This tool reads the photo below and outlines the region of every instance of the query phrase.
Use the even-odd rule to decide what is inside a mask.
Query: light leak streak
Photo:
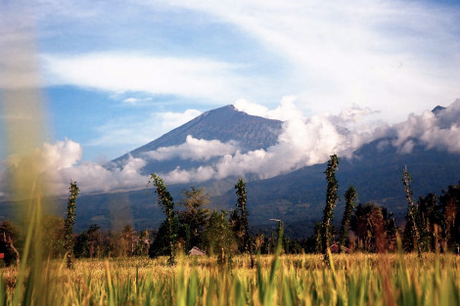
[[[2,146],[9,157],[9,163],[14,166],[14,171],[7,170],[7,191],[12,200],[31,199],[47,194],[46,189],[43,168],[40,159],[34,158],[38,149],[48,137],[46,106],[40,91],[41,86],[38,68],[34,34],[34,23],[26,12],[21,11],[12,5],[5,5],[0,14],[0,89],[2,133]]]

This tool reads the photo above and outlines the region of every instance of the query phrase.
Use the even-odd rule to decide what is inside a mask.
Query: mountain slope
[[[232,105],[228,105],[223,107],[206,112],[181,126],[165,134],[157,139],[126,154],[113,161],[119,161],[127,158],[128,155],[137,157],[146,152],[155,150],[161,147],[165,147],[181,145],[185,142],[188,135],[198,139],[212,140],[216,139],[224,143],[233,140],[237,140],[244,152],[245,151],[268,147],[276,144],[278,136],[281,131],[282,121],[269,119],[256,116],[252,116],[238,110]]]
[[[414,200],[431,192],[439,194],[450,185],[457,184],[460,180],[460,155],[431,149],[427,151],[423,146],[417,145],[411,154],[399,154],[394,147],[389,146],[382,149],[380,143],[387,139],[380,139],[364,146],[356,152],[353,159],[341,158],[337,174],[340,200],[335,210],[335,223],[337,227],[343,214],[345,190],[352,184],[356,187],[360,202],[373,202],[386,206],[389,210],[394,212],[399,222],[403,222],[407,204],[401,179],[403,166],[407,166],[413,177]],[[325,203],[326,185],[324,171],[328,165],[324,163],[299,169],[290,173],[263,180],[247,181],[249,221],[253,231],[270,231],[274,225],[268,220],[274,218],[283,220],[286,227],[286,233],[292,238],[304,238],[312,234],[315,222],[320,222]],[[121,228],[123,222],[132,224],[137,228],[157,228],[163,217],[161,210],[156,203],[156,195],[153,188],[144,190],[120,193],[80,196],[78,203],[76,225],[77,230],[82,230],[95,223],[104,228]],[[235,209],[236,197],[233,186],[238,178],[231,178],[220,181],[212,181],[193,185],[197,187],[203,187],[212,195],[210,209]],[[177,204],[182,199],[181,191],[192,186],[187,184],[167,185]],[[219,195],[213,191],[214,185],[224,186],[227,191]]]
[[[458,184],[460,180],[460,155],[452,153],[438,151],[434,149],[428,150],[418,144],[411,154],[400,154],[396,152],[396,148],[389,146],[383,150],[378,144],[386,139],[380,139],[364,146],[356,152],[353,159],[341,159],[336,175],[339,183],[339,195],[341,199],[335,210],[335,219],[337,226],[341,219],[344,207],[344,194],[349,185],[354,185],[357,190],[360,203],[371,202],[386,206],[389,210],[394,212],[399,221],[403,221],[407,206],[402,181],[402,169],[407,166],[413,177],[412,187],[414,192],[414,200],[431,192],[439,194],[450,185]],[[268,224],[267,219],[272,218],[277,218],[285,221],[287,227],[296,227],[294,236],[302,237],[311,232],[315,222],[320,221],[325,204],[326,188],[326,179],[323,173],[327,166],[326,163],[302,168],[290,173],[265,180],[248,182],[248,208],[254,224]],[[230,203],[233,196],[230,192],[219,200]]]
[[[401,180],[403,167],[407,166],[413,177],[414,198],[433,192],[440,194],[443,189],[460,181],[460,154],[448,148],[456,148],[441,142],[429,143],[424,129],[429,121],[437,123],[435,129],[427,131],[438,135],[437,141],[445,134],[444,140],[451,141],[455,146],[456,140],[450,135],[456,135],[453,127],[458,126],[458,116],[448,108],[437,107],[433,111],[435,118],[429,113],[419,118],[412,118],[402,125],[398,125],[383,137],[361,146],[350,159],[341,158],[337,175],[339,183],[339,194],[342,199],[346,188],[353,184],[356,188],[361,202],[374,202],[388,207],[402,222],[406,207],[405,197]],[[266,149],[276,144],[283,127],[283,122],[249,115],[238,111],[232,106],[226,106],[205,113],[178,128],[114,161],[120,168],[129,156],[145,159],[146,165],[142,170],[145,174],[166,172],[177,168],[188,169],[211,164],[219,157],[197,160],[192,158],[184,159],[177,157],[164,160],[149,158],[148,153],[163,147],[170,147],[168,154],[174,155],[175,150],[180,148],[191,134],[195,139],[215,140],[222,143],[238,140],[238,150],[245,152],[262,148]],[[288,235],[293,238],[309,237],[314,228],[314,223],[320,220],[324,207],[326,188],[324,172],[327,164],[323,163],[298,169],[294,171],[263,180],[254,175],[245,177],[247,185],[249,218],[252,229],[256,231],[273,229],[273,223],[268,220],[274,218],[283,220]],[[92,224],[98,224],[103,228],[118,229],[127,224],[132,224],[137,229],[158,228],[163,216],[152,187],[143,190],[93,195],[80,195],[77,206],[76,231],[82,231]],[[173,184],[165,180],[176,203],[180,202],[182,190],[193,185],[198,188],[203,187],[212,195],[210,209],[234,209],[236,200],[234,185],[238,178],[234,176],[228,176],[222,179],[212,179],[184,184]],[[16,203],[2,203],[0,219],[8,218],[10,208]],[[63,217],[66,199],[59,199],[56,203],[55,212]],[[335,209],[335,223],[340,222],[344,206],[343,199]],[[410,131],[419,136],[404,138],[399,142],[399,130]],[[274,162],[284,162],[292,157],[282,150],[283,158]],[[409,143],[412,150],[406,151],[399,149]],[[460,108],[460,99],[454,106]],[[296,138],[300,142],[309,140]],[[420,125],[417,120],[425,124]]]

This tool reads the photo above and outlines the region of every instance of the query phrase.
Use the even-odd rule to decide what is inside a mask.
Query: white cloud
[[[419,115],[410,115],[406,121],[390,126],[385,124],[374,126],[364,125],[368,129],[360,129],[361,122],[366,122],[366,115],[372,115],[372,111],[354,106],[349,110],[341,111],[340,116],[330,115],[318,115],[307,118],[294,117],[283,124],[283,130],[279,137],[277,144],[266,149],[260,149],[243,153],[239,150],[236,142],[222,143],[217,140],[202,140],[189,136],[184,144],[171,147],[164,147],[137,158],[129,157],[122,168],[106,167],[90,162],[81,162],[82,150],[81,145],[71,140],[60,141],[54,144],[44,144],[42,148],[25,157],[11,156],[7,162],[9,171],[17,171],[26,166],[39,165],[37,172],[45,174],[49,178],[52,194],[66,194],[69,180],[76,180],[83,192],[105,192],[143,188],[148,180],[148,176],[142,175],[141,171],[150,158],[162,161],[175,157],[191,160],[209,161],[215,159],[212,163],[192,169],[177,168],[167,173],[158,173],[168,184],[198,182],[214,179],[221,179],[231,176],[243,176],[254,175],[260,178],[268,178],[306,166],[326,162],[331,154],[337,154],[342,157],[352,157],[354,151],[370,141],[383,137],[394,137],[394,141],[384,141],[377,146],[381,149],[390,145],[395,146],[400,154],[410,153],[419,142],[427,149],[445,150],[454,153],[460,153],[460,98],[437,114],[427,111]],[[7,183],[9,178],[2,176],[3,188]]]
[[[201,112],[195,109],[188,109],[183,112],[161,112],[156,115],[161,118],[162,126],[164,130],[168,131],[180,126],[193,119],[201,114]]]
[[[212,167],[199,167],[196,169],[186,169],[188,170],[178,168],[168,173],[163,174],[159,175],[169,184],[182,183],[197,182],[201,182],[206,181],[210,179],[215,178],[216,172]]]
[[[384,146],[391,145],[395,146],[400,154],[410,154],[415,147],[417,139],[427,149],[446,150],[453,153],[460,153],[460,100],[456,100],[445,110],[435,115],[428,110],[420,115],[410,115],[404,122],[390,126],[386,123],[376,122],[369,122],[368,117],[373,116],[375,112],[367,108],[362,109],[355,105],[348,109],[342,110],[338,116],[325,114],[317,115],[307,118],[293,116],[283,124],[283,131],[280,135],[277,144],[265,150],[261,149],[243,153],[237,150],[233,153],[222,154],[220,159],[211,165],[194,169],[176,169],[172,172],[160,174],[171,183],[184,183],[192,181],[203,181],[211,179],[220,179],[230,176],[245,176],[251,174],[263,178],[268,178],[297,169],[301,167],[326,162],[331,154],[337,154],[342,157],[351,158],[354,151],[358,149],[364,144],[383,137],[396,137],[392,142],[384,141],[377,146],[382,150]],[[248,101],[240,101],[239,108],[252,110],[260,114],[281,114],[264,108]],[[192,159],[194,154],[190,146],[184,145],[176,147],[171,147],[171,155],[174,150],[179,148],[181,158]],[[212,142],[201,142],[200,149],[204,152],[212,150]],[[295,104],[289,104],[288,113],[297,114]],[[169,152],[169,148],[163,148],[165,154]],[[282,105],[275,110],[284,109]]]
[[[419,113],[432,106],[433,101],[452,101],[460,94],[457,83],[460,78],[460,58],[459,53],[460,45],[458,37],[460,12],[457,7],[447,8],[428,2],[410,2],[394,0],[370,1],[321,1],[267,1],[257,0],[236,2],[227,0],[211,3],[207,1],[182,1],[143,1],[154,5],[161,4],[202,12],[240,29],[264,45],[266,49],[277,53],[290,62],[289,74],[296,89],[291,93],[298,96],[304,108],[315,113],[326,111],[332,113],[339,111],[344,105],[353,103],[376,110],[381,110],[380,116],[392,122],[400,122],[411,112]]]
[[[36,149],[27,155],[23,156],[15,155],[14,154],[9,156],[5,163],[8,167],[17,168],[21,168],[23,162],[30,160],[36,161],[33,163],[37,168],[37,172],[44,172],[50,170],[61,170],[73,166],[77,161],[81,159],[82,153],[81,145],[75,142],[66,139],[65,141],[59,141],[53,145],[44,142],[42,149]]]
[[[394,132],[397,138],[391,143],[397,147],[401,147],[400,151],[404,153],[411,153],[415,144],[413,139],[418,139],[428,149],[432,149],[445,150],[452,153],[460,153],[460,99],[458,99],[446,108],[446,109],[435,114],[430,111],[426,111],[419,115],[411,114],[407,120],[393,126]]]
[[[143,153],[143,156],[153,160],[162,161],[172,159],[178,157],[182,159],[201,160],[208,160],[213,157],[226,155],[227,154],[231,154],[237,151],[238,147],[236,141],[231,141],[227,143],[223,143],[217,140],[211,140],[197,139],[190,135],[188,135],[184,144],[176,146],[164,147],[158,148],[157,150]]]
[[[208,98],[218,96],[233,90],[238,92],[240,85],[240,78],[236,74],[237,67],[227,63],[215,61],[203,58],[189,58],[157,57],[149,55],[134,53],[109,52],[103,53],[102,52],[71,56],[61,55],[42,55],[48,85],[71,85],[114,92],[143,92],[153,94],[172,94],[182,96]]]
[[[86,162],[80,163],[82,152],[81,145],[71,140],[59,141],[54,144],[45,143],[42,148],[36,150],[25,156],[11,155],[5,163],[6,172],[4,171],[0,181],[2,188],[2,192],[6,192],[10,181],[10,177],[12,173],[22,173],[33,164],[36,168],[33,172],[38,174],[42,180],[47,180],[44,184],[47,188],[46,192],[50,194],[60,195],[68,193],[68,184],[70,180],[76,181],[83,193],[93,193],[108,192],[118,190],[138,189],[144,187],[148,181],[148,177],[140,174],[140,169],[145,165],[145,161],[139,158],[129,158],[124,165],[122,169],[117,168],[109,169],[99,164],[91,162]]]
[[[236,109],[251,115],[264,117],[268,118],[268,115],[269,109],[265,106],[255,103],[252,102],[246,99],[238,99],[233,104]]]
[[[303,117],[302,113],[295,104],[296,98],[295,96],[287,96],[283,97],[279,106],[275,110],[270,110],[266,107],[262,105],[249,101],[245,99],[238,99],[234,104],[235,108],[248,114],[252,115],[257,116],[284,121]]]
[[[125,98],[127,99],[123,100],[123,102],[131,104],[134,104],[140,101],[140,99],[134,98]]]
[[[221,156],[219,160],[211,165],[194,169],[176,169],[172,172],[159,174],[171,183],[183,183],[192,181],[203,181],[211,178],[220,179],[230,176],[243,176],[251,174],[263,178],[268,178],[297,169],[301,167],[325,162],[331,154],[336,153],[343,157],[351,157],[353,151],[359,148],[362,144],[370,141],[383,134],[387,130],[381,126],[371,128],[367,123],[367,129],[360,131],[360,121],[365,121],[365,115],[374,113],[367,109],[360,109],[355,106],[350,110],[342,112],[341,117],[326,114],[313,116],[309,118],[304,118],[296,107],[293,96],[282,99],[279,107],[273,110],[269,110],[259,105],[246,101],[240,100],[237,105],[239,110],[250,110],[253,114],[264,115],[273,118],[291,118],[283,123],[283,130],[278,139],[278,143],[266,150],[260,149],[242,153],[238,150],[231,152],[224,151],[221,143],[212,141],[199,141],[199,152],[216,152],[212,156]],[[196,150],[191,144],[191,140],[197,141],[190,137],[186,143],[182,145],[168,148],[162,148],[161,152],[155,151],[152,157],[163,158],[169,154],[186,159],[197,159]],[[348,129],[337,124],[349,124],[352,128]]]

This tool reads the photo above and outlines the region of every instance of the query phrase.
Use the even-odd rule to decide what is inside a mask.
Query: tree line
[[[334,217],[333,210],[339,198],[337,194],[338,184],[334,173],[338,169],[339,159],[336,155],[331,155],[325,174],[328,183],[325,208],[322,222],[316,224],[315,234],[303,243],[307,252],[322,252],[326,263],[328,263],[328,249],[338,252],[347,252],[360,251],[377,253],[397,251],[399,241],[403,251],[408,252],[453,252],[460,254],[460,184],[448,187],[440,196],[432,193],[414,200],[411,184],[412,177],[406,166],[402,171],[402,184],[404,189],[407,205],[407,209],[404,222],[399,227],[393,214],[385,207],[372,202],[361,203],[356,206],[358,193],[354,186],[350,186],[345,193],[345,209],[342,219],[340,230],[334,228],[331,223]]]
[[[282,235],[283,225],[282,220],[272,219],[278,222],[277,230],[266,236],[262,233],[250,233],[246,185],[243,179],[239,179],[235,185],[236,202],[234,210],[209,210],[210,195],[202,188],[191,187],[182,191],[182,199],[176,205],[163,180],[157,174],[152,174],[149,182],[155,189],[158,204],[164,213],[164,219],[157,231],[135,230],[131,225],[127,225],[119,232],[103,230],[95,223],[81,233],[73,233],[79,189],[76,182],[70,182],[66,219],[50,215],[43,218],[41,227],[44,239],[42,248],[45,256],[60,257],[66,255],[68,268],[73,268],[73,258],[117,257],[122,256],[169,256],[168,263],[174,265],[178,252],[187,252],[194,247],[201,249],[211,256],[216,256],[221,263],[231,262],[233,255],[243,253],[253,255],[257,253],[273,253],[278,243],[284,253],[324,253],[325,263],[329,263],[329,252],[393,252],[397,250],[399,240],[404,251],[421,253],[434,251],[459,253],[460,237],[460,185],[449,186],[440,196],[432,193],[414,200],[411,186],[412,178],[406,167],[402,172],[402,187],[406,193],[407,209],[405,221],[399,227],[393,214],[383,206],[370,202],[357,204],[358,192],[352,185],[345,192],[345,208],[339,228],[334,227],[334,209],[339,200],[338,185],[335,173],[339,168],[340,159],[334,154],[330,158],[324,172],[327,184],[325,205],[322,221],[317,223],[313,235],[307,239],[292,240]],[[24,237],[19,228],[9,221],[4,221],[0,226],[0,241],[3,245],[4,261],[7,264],[18,262]]]

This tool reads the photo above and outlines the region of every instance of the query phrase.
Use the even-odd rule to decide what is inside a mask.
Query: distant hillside
[[[416,146],[411,154],[399,154],[394,147],[389,146],[381,150],[378,144],[384,140],[380,139],[364,146],[355,153],[355,157],[350,160],[342,158],[336,175],[339,182],[339,193],[341,200],[338,204],[335,213],[336,222],[340,222],[344,207],[344,194],[349,185],[354,185],[357,190],[360,202],[373,202],[386,206],[389,210],[394,212],[399,221],[403,221],[407,206],[402,181],[402,169],[407,166],[413,177],[412,187],[414,192],[414,200],[431,192],[439,194],[450,185],[460,183],[460,155],[433,150],[426,150],[420,146]],[[309,167],[305,167],[296,171],[269,179],[248,183],[248,208],[253,222],[257,224],[267,223],[268,218],[278,218],[284,220],[288,226],[296,227],[296,236],[304,236],[303,232],[311,234],[313,222],[320,221],[324,207],[326,191],[325,171],[327,164],[322,164]],[[230,191],[220,200],[231,204],[233,196]]]
[[[412,139],[414,147],[410,154],[398,153],[398,149],[391,145],[392,138],[382,138],[365,145],[355,152],[351,160],[342,158],[337,173],[339,184],[339,194],[342,200],[338,203],[335,214],[335,222],[340,222],[344,205],[343,196],[346,189],[353,184],[356,188],[361,202],[374,202],[388,207],[402,222],[406,209],[405,197],[401,181],[403,167],[407,166],[413,177],[414,198],[433,192],[440,194],[443,189],[460,181],[460,155],[434,149],[427,150],[417,139]],[[315,223],[320,220],[324,206],[326,187],[324,172],[326,163],[302,168],[292,172],[264,180],[248,179],[247,183],[249,216],[252,228],[256,230],[266,230],[274,227],[268,219],[275,218],[282,219],[286,226],[286,233],[293,237],[306,237],[311,234]],[[265,147],[276,142],[275,136],[281,127],[281,122],[250,116],[235,110],[231,107],[226,107],[208,112],[164,136],[159,140],[133,151],[133,156],[158,147],[160,143],[167,145],[181,141],[171,140],[168,135],[185,138],[189,134],[193,134],[189,128],[198,133],[196,137],[206,137],[216,139],[210,131],[215,129],[223,135],[221,141],[227,141],[233,138],[231,131],[238,131],[243,144],[248,145],[249,139],[256,139]],[[85,206],[82,219],[87,225],[97,222],[111,227],[111,216],[119,214],[128,216],[138,228],[158,226],[162,217],[161,212],[156,205],[156,198],[152,188],[149,193],[145,190],[135,192],[82,197],[80,207]],[[233,187],[237,177],[228,177],[222,180],[215,180],[193,185],[205,188],[212,196],[212,209],[234,209],[236,198]],[[181,199],[180,191],[191,186],[191,184],[183,185],[167,185],[177,202]],[[227,119],[225,132],[216,127],[223,117]],[[254,132],[248,133],[238,129],[244,126]],[[440,107],[433,111],[438,112],[445,109]],[[174,161],[169,161],[170,167],[174,167]],[[231,125],[237,121],[237,127]],[[252,135],[246,138],[240,135]],[[258,129],[263,130],[258,135]]]
[[[337,172],[340,200],[335,211],[335,224],[340,222],[344,207],[344,192],[350,185],[354,185],[358,192],[360,202],[374,202],[387,207],[394,212],[399,221],[403,221],[406,210],[405,196],[401,180],[403,167],[407,166],[413,177],[414,199],[430,192],[440,193],[450,185],[457,184],[460,180],[460,155],[424,149],[420,146],[415,147],[412,154],[399,154],[394,147],[389,146],[382,150],[379,143],[385,139],[381,139],[364,146],[355,153],[355,158],[349,160],[342,157]],[[275,218],[282,219],[286,226],[286,232],[290,237],[297,238],[307,237],[312,234],[314,223],[320,221],[325,202],[326,184],[324,172],[326,163],[307,167],[269,179],[247,182],[249,220],[254,231],[269,230],[274,226],[268,219]],[[164,216],[156,203],[156,195],[152,187],[144,190],[121,193],[81,196],[78,202],[76,224],[78,229],[82,230],[95,223],[106,228],[120,228],[123,222],[134,224],[136,228],[157,228]],[[204,187],[212,196],[211,209],[234,209],[236,197],[233,187],[237,178],[228,178],[221,181],[214,181],[201,184],[193,184],[197,187]],[[189,184],[167,185],[177,204],[181,199],[181,191],[191,186]],[[219,196],[212,192],[216,185],[223,186],[229,191]],[[64,205],[60,208],[63,213]]]

